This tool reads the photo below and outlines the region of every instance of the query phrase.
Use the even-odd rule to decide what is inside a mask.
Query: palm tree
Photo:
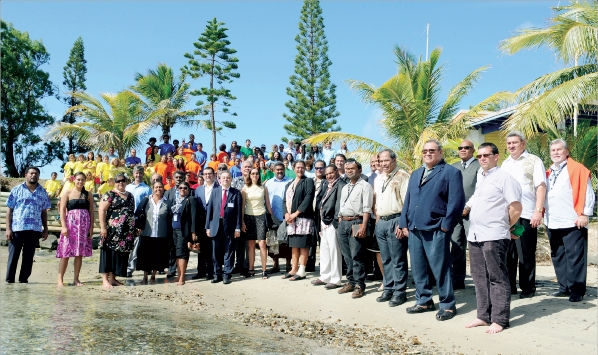
[[[398,163],[408,171],[413,171],[421,165],[421,150],[428,139],[437,139],[442,142],[463,138],[467,135],[467,126],[469,119],[477,114],[481,109],[489,104],[489,100],[473,107],[468,114],[457,119],[453,119],[463,98],[480,78],[480,74],[489,67],[482,67],[473,71],[451,89],[443,103],[440,95],[442,78],[445,70],[439,61],[442,50],[438,47],[432,51],[428,60],[417,59],[403,48],[395,47],[394,51],[397,59],[398,71],[395,75],[379,87],[354,80],[348,80],[350,87],[358,92],[366,103],[375,105],[383,111],[383,117],[380,123],[398,156]],[[355,144],[357,148],[352,155],[363,160],[386,146],[373,140],[356,135],[339,132],[317,134],[305,141],[314,144],[326,141],[346,141]]]
[[[521,88],[514,93],[498,93],[502,95],[511,94],[507,103],[519,105],[515,113],[502,125],[507,130],[520,130],[527,135],[531,136],[540,130],[549,131],[554,129],[568,118],[574,117],[574,135],[578,134],[576,118],[579,109],[595,110],[598,101],[598,0],[576,2],[566,6],[553,7],[555,15],[550,20],[551,24],[545,28],[531,28],[520,30],[516,35],[501,42],[500,49],[508,54],[514,54],[524,49],[547,47],[553,51],[555,57],[564,64],[566,68],[544,75]]]
[[[73,137],[84,146],[106,152],[112,146],[122,160],[131,149],[141,144],[145,134],[152,126],[152,120],[148,119],[142,108],[143,104],[135,94],[127,90],[115,94],[99,94],[106,106],[99,100],[87,93],[81,92],[70,93],[82,103],[68,109],[65,114],[73,112],[83,116],[83,121],[71,124],[62,122],[56,123],[46,135],[47,139],[58,140],[68,137]]]
[[[143,102],[143,109],[146,111],[148,118],[153,120],[155,124],[160,126],[163,135],[170,135],[170,131],[175,124],[181,124],[186,126],[197,125],[198,121],[190,119],[200,113],[199,110],[183,110],[183,108],[188,101],[190,85],[185,82],[186,76],[184,73],[176,77],[171,68],[164,64],[159,64],[156,70],[149,69],[146,76],[136,72],[135,79],[137,84],[131,87],[131,90],[140,95],[140,98]]]

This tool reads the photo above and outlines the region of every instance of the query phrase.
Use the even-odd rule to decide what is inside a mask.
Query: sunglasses
[[[458,150],[466,150],[471,149],[474,147],[470,146],[460,146],[459,145]]]
[[[124,183],[127,181],[125,179],[121,179],[119,180],[115,180],[115,183]]]
[[[177,189],[182,190],[188,190],[188,188],[186,187],[180,187]]]
[[[322,167],[316,167],[313,169],[318,170],[323,170],[326,168]]]
[[[491,153],[489,154],[480,154],[476,155],[476,158],[479,159],[483,157],[486,158],[496,155]]]
[[[433,154],[438,150],[436,149],[423,149],[422,152],[422,154],[429,154],[427,153]]]

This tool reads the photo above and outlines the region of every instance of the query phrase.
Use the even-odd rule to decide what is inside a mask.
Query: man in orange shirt
[[[192,182],[196,182],[197,181],[197,177],[201,172],[201,165],[197,162],[195,154],[191,154],[190,159],[191,159],[185,166],[186,173],[187,172],[191,174],[190,178]]]
[[[166,155],[162,155],[161,158],[160,162],[156,163],[154,167],[154,169],[155,173],[160,175],[161,177],[162,175],[162,181],[165,186],[170,179],[171,181],[172,175],[173,171],[174,173],[174,168],[173,166],[168,164],[168,159]]]
[[[219,163],[220,163],[218,160],[216,155],[215,154],[211,154],[210,156],[210,160],[212,160],[208,163],[208,167],[210,167],[215,171],[217,171]]]

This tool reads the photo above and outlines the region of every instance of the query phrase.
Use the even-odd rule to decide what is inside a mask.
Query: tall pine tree
[[[69,105],[69,108],[80,104],[81,102],[70,93],[81,92],[86,91],[85,76],[87,71],[86,64],[87,62],[84,56],[84,44],[82,38],[80,37],[75,41],[70,53],[69,59],[63,69],[63,85],[65,86],[68,96],[64,97],[64,102]],[[68,137],[68,149],[67,154],[80,153],[86,151],[85,147],[78,144],[73,137]],[[77,116],[76,112],[72,111],[71,112],[63,116],[62,122],[70,124],[76,123]]]
[[[336,105],[335,85],[330,82],[329,68],[332,63],[327,55],[328,44],[324,31],[324,25],[321,8],[318,0],[305,0],[301,12],[299,27],[299,33],[295,39],[298,51],[295,61],[295,73],[290,78],[291,87],[287,87],[287,93],[291,98],[285,105],[291,113],[282,115],[290,124],[284,124],[284,128],[291,136],[303,139],[319,133],[337,131],[341,129],[334,118],[339,116]]]
[[[191,95],[206,97],[207,104],[200,100],[195,103],[200,108],[200,112],[211,117],[202,121],[202,125],[212,131],[212,150],[216,155],[216,134],[224,127],[232,129],[236,128],[235,123],[230,121],[215,121],[215,111],[221,106],[221,113],[227,113],[236,116],[237,114],[229,111],[230,101],[237,99],[223,84],[233,83],[233,78],[239,78],[240,74],[236,72],[238,68],[238,59],[233,56],[237,51],[229,47],[230,43],[223,23],[215,18],[207,23],[205,30],[194,44],[195,49],[193,54],[187,53],[183,56],[189,60],[187,65],[182,68],[182,72],[189,75],[194,79],[204,76],[209,78],[209,86],[191,91]]]

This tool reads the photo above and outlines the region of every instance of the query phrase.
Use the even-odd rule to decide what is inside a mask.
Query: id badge
[[[343,205],[341,205],[340,210],[340,211],[342,214],[345,210],[345,206]]]
[[[234,207],[234,203],[233,202],[229,202],[227,205],[227,207],[232,208]]]
[[[178,214],[174,214],[173,219],[176,223],[178,220]]]

